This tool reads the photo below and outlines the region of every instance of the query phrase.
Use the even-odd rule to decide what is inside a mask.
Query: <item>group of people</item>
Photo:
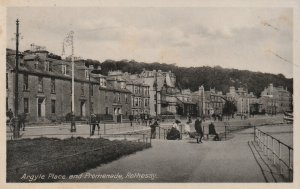
[[[137,123],[135,124],[143,125],[147,126],[152,124],[152,120],[154,120],[147,114],[141,114],[139,115],[135,115],[137,116],[131,115],[129,115],[129,119],[131,126],[133,126],[133,122]]]
[[[18,115],[18,123],[16,126],[16,117],[14,117],[14,114],[10,108],[6,113],[6,124],[11,126],[12,128],[13,126],[13,130],[18,130],[18,132],[21,128],[24,132],[25,131],[25,127],[27,126],[25,124],[26,120],[26,116],[28,116],[24,113]]]
[[[196,140],[197,143],[202,143],[202,140],[204,135],[202,123],[202,119],[199,117],[197,117],[194,123],[194,126],[195,132],[191,132],[191,129],[190,124],[192,124],[192,120],[190,116],[189,115],[187,122],[184,124],[179,124],[182,123],[178,120],[175,120],[173,124],[171,129],[168,130],[167,137],[168,140],[176,140],[181,138],[180,130],[181,131],[182,131],[184,127],[183,135],[184,134],[191,138],[196,138],[197,142]],[[219,136],[215,129],[215,126],[212,122],[209,124],[208,135],[214,135],[214,136],[213,140],[217,141],[220,140]],[[182,127],[181,130],[179,127],[179,126]]]

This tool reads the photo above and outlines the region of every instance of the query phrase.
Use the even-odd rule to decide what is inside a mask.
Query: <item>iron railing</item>
[[[285,174],[284,169],[285,167],[287,170],[287,176],[289,181],[292,182],[293,180],[293,148],[286,144],[282,142],[278,139],[254,127],[254,140],[262,150],[269,160],[272,161],[273,165],[277,166],[281,175],[286,176],[286,172]]]

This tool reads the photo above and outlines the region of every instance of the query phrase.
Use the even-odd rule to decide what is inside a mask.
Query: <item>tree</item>
[[[223,109],[222,113],[223,111],[223,115],[227,115],[229,117],[231,115],[233,119],[234,115],[234,114],[237,110],[237,108],[235,104],[231,101],[229,101],[227,100],[224,105]]]

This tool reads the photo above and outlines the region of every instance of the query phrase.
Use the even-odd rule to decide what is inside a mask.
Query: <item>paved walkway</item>
[[[265,182],[264,177],[248,145],[248,141],[254,140],[250,129],[248,134],[244,132],[242,134],[236,133],[233,139],[226,141],[205,141],[201,144],[198,144],[193,140],[172,141],[158,140],[152,140],[152,148],[124,157],[120,159],[93,169],[81,174],[80,179],[74,179],[66,181],[68,182]],[[109,178],[109,175],[115,175],[116,178]]]
[[[21,138],[27,138],[48,137],[53,137],[62,139],[66,138],[70,138],[71,136],[78,137],[76,136],[85,137],[90,137],[90,128],[88,124],[81,124],[76,126],[76,132],[71,133],[70,130],[70,125],[66,125],[61,124],[63,125],[46,126],[42,126],[26,127],[25,131],[21,131]],[[124,123],[120,124],[105,124],[105,128],[104,129],[104,124],[100,124],[100,128],[99,133],[97,128],[96,126],[95,134],[94,132],[95,137],[99,135],[98,134],[103,136],[105,133],[106,135],[113,134],[124,134],[132,132],[136,132],[140,131],[149,130],[150,128],[143,125],[138,125],[130,126],[130,123]],[[12,134],[11,132],[7,132],[7,140],[11,139]],[[7,126],[7,131],[9,131],[9,129]]]

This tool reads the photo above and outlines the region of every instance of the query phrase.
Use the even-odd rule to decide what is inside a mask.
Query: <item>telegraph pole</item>
[[[158,112],[158,89],[157,76],[157,70],[155,73],[156,82],[155,80],[156,84],[156,118],[157,120]]]
[[[74,33],[75,32],[71,31],[71,40],[72,50],[71,59],[72,63],[71,61],[72,67],[72,113],[71,128],[71,132],[76,132],[75,115],[75,110],[74,105],[75,101],[74,92],[74,42],[73,37]]]
[[[16,59],[15,57],[16,61],[15,76],[15,117],[19,116],[18,115],[18,92],[19,94],[18,89],[18,84],[19,76],[18,78],[19,66],[19,55],[18,57],[19,53],[19,21],[17,18],[16,23]]]

